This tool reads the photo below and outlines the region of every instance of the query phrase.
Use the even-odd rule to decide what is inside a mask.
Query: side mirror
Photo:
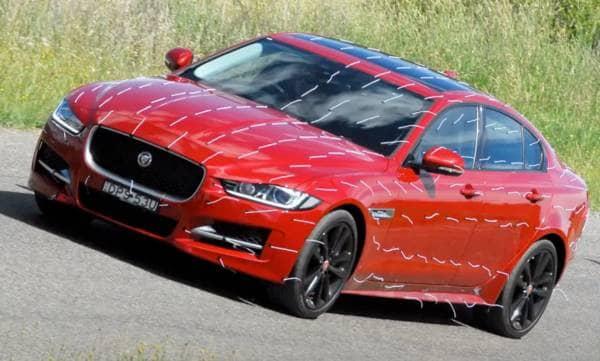
[[[439,146],[431,147],[424,155],[421,164],[421,168],[433,173],[439,173],[456,176],[460,175],[464,173],[464,159],[457,153],[447,148]]]
[[[165,64],[170,71],[174,71],[188,66],[192,63],[193,59],[193,54],[191,50],[186,48],[173,48],[166,53],[165,58]]]

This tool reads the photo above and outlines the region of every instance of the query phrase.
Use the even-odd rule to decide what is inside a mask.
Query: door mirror
[[[433,173],[438,173],[456,176],[460,175],[464,173],[464,159],[457,153],[447,148],[440,146],[435,146],[427,150],[422,159],[421,168]]]
[[[173,48],[166,53],[165,58],[165,64],[170,71],[174,71],[188,66],[192,63],[193,58],[193,54],[191,50],[186,48]]]

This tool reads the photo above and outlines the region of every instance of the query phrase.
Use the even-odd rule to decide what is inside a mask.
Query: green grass
[[[539,127],[565,161],[587,179],[596,208],[600,204],[600,56],[597,43],[600,8],[596,0],[502,0],[498,1],[446,0],[425,2],[414,0],[308,0],[288,1],[266,0],[196,1],[174,0],[83,1],[63,0],[0,0],[0,101],[0,125],[22,127],[40,126],[62,95],[71,89],[86,82],[166,73],[163,64],[164,52],[173,46],[189,46],[200,56],[252,36],[278,31],[307,31],[347,39],[387,51],[438,69],[455,69],[462,79],[514,106]]]

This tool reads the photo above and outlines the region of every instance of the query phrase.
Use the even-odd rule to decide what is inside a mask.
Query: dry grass
[[[567,163],[583,174],[592,190],[592,197],[597,206],[600,202],[600,59],[590,48],[552,27],[556,12],[553,0],[531,1],[464,1],[444,0],[425,2],[413,0],[306,0],[288,1],[266,0],[197,0],[105,0],[100,2],[77,0],[0,0],[0,27],[4,32],[0,38],[0,125],[27,127],[41,125],[62,95],[75,86],[95,80],[124,78],[164,73],[163,54],[172,46],[189,46],[202,55],[249,37],[276,31],[306,31],[347,39],[378,48],[439,69],[456,69],[463,79],[513,105],[541,129]],[[577,0],[593,8],[594,1]]]

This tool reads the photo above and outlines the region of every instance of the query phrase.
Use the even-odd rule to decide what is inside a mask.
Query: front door
[[[385,256],[387,269],[394,278],[394,282],[417,284],[449,284],[460,267],[466,262],[462,257],[476,224],[473,220],[481,211],[482,205],[478,191],[485,180],[474,170],[480,127],[478,108],[474,105],[459,105],[450,108],[438,115],[434,121],[429,125],[420,141],[409,157],[416,163],[420,163],[423,155],[430,147],[442,146],[455,151],[462,156],[465,162],[465,172],[459,176],[434,174],[421,170],[415,177],[412,169],[400,168],[396,185],[400,188],[400,196],[394,201],[395,215],[382,249],[389,256]]]

